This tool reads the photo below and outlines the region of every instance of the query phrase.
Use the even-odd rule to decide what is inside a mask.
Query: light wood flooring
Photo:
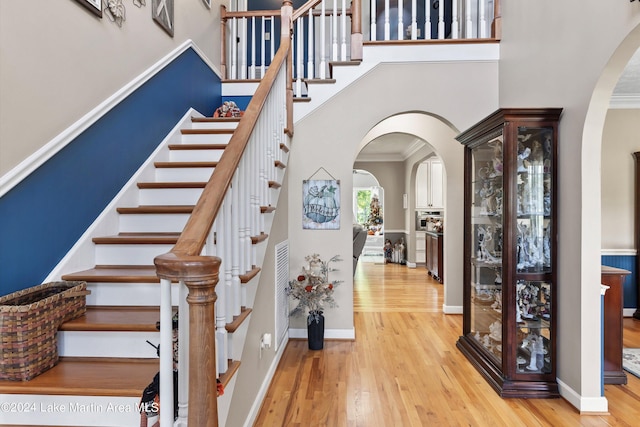
[[[355,341],[326,341],[323,351],[309,351],[305,340],[291,340],[287,346],[254,425],[261,426],[312,427],[320,426],[404,427],[415,426],[640,426],[640,379],[628,374],[629,385],[605,385],[605,394],[609,403],[609,415],[580,415],[576,409],[563,399],[502,399],[496,393],[456,348],[455,343],[462,330],[462,315],[442,315],[443,288],[426,274],[424,267],[415,269],[393,264],[381,265],[360,263],[357,269],[354,286]],[[625,318],[625,347],[640,347],[640,321]]]

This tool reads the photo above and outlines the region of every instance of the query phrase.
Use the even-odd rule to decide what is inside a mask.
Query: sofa
[[[367,231],[364,226],[358,224],[354,224],[353,227],[353,272],[354,276],[358,260],[363,250],[366,241],[367,235]]]

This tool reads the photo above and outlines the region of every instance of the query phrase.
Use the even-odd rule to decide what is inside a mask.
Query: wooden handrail
[[[323,1],[324,0],[308,0],[308,1],[293,13],[292,20],[294,21],[298,19],[299,17],[303,15]]]
[[[292,7],[290,0],[284,0],[282,11],[283,29],[280,46],[229,142],[173,249],[169,253],[158,256],[154,260],[158,277],[164,280],[183,281],[189,290],[187,301],[189,305],[189,335],[198,338],[189,340],[189,397],[188,424],[193,426],[214,427],[218,425],[216,389],[215,348],[215,320],[214,305],[217,298],[215,288],[218,282],[221,258],[213,256],[200,256],[202,250],[255,127],[261,112],[283,66],[290,68],[291,32],[283,27],[291,28]],[[287,111],[287,133],[293,134],[292,113]],[[292,107],[292,100],[287,99],[287,108]],[[292,97],[292,93],[287,89],[287,98]]]

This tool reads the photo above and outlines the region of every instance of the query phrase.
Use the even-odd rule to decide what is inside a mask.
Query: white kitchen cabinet
[[[419,165],[416,174],[416,208],[421,209],[441,209],[444,207],[443,186],[443,166],[441,161],[438,157],[429,159]]]

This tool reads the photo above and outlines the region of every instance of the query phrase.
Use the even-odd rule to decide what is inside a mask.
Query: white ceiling
[[[364,147],[357,157],[357,161],[403,161],[415,152],[420,148],[425,145],[424,141],[414,136],[402,133],[392,133],[376,138]],[[640,108],[640,49],[638,49],[627,65],[614,90],[611,100],[611,108]]]

